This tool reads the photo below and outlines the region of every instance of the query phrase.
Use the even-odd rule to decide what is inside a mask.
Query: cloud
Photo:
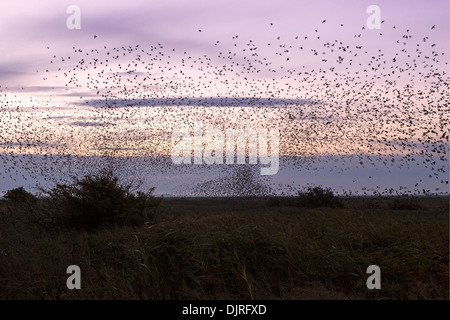
[[[69,124],[73,126],[91,127],[99,127],[108,126],[109,124],[105,122],[88,122],[76,121]]]
[[[96,148],[96,150],[107,150],[124,151],[132,151],[141,150],[137,148],[121,147],[104,147],[102,148]]]
[[[25,75],[29,73],[29,62],[23,61],[16,61],[11,60],[10,62],[2,63],[0,63],[0,80],[7,80],[11,78]]]
[[[31,93],[48,92],[66,90],[70,88],[63,86],[27,86],[19,87],[15,86],[17,87],[10,87],[8,88],[12,91],[19,91],[24,92]]]
[[[7,147],[12,148],[16,147],[21,148],[27,147],[25,148],[36,147],[41,147],[39,148],[46,147],[60,147],[65,146],[65,143],[53,143],[40,141],[36,141],[28,140],[30,141],[16,142],[10,141],[4,142],[0,142],[0,147]]]
[[[141,99],[99,99],[85,100],[82,102],[74,103],[77,105],[103,107],[128,107],[151,106],[192,106],[229,107],[239,107],[278,106],[276,107],[294,105],[316,105],[322,103],[319,101],[304,99],[287,99],[271,98],[249,97],[238,98],[230,97],[204,97],[200,98],[192,97],[180,98],[163,98]]]
[[[73,92],[69,93],[59,94],[57,95],[63,97],[93,97],[98,96],[95,93],[91,92]]]

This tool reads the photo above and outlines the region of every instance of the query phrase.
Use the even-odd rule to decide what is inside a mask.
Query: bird
[[[237,195],[259,196],[277,193],[295,192],[305,181],[275,184],[261,177],[255,165],[216,166],[210,165],[180,167],[173,164],[170,157],[171,144],[170,134],[179,123],[190,124],[200,120],[208,128],[224,131],[233,128],[280,128],[280,171],[290,168],[294,171],[316,175],[319,171],[325,176],[335,174],[344,179],[349,172],[363,172],[367,186],[358,188],[354,175],[346,191],[343,186],[339,191],[355,194],[431,193],[437,187],[448,188],[447,148],[448,136],[448,108],[447,53],[441,51],[431,33],[418,36],[414,27],[401,26],[385,29],[374,40],[369,32],[339,33],[331,37],[318,27],[324,23],[331,27],[343,27],[343,23],[319,19],[300,35],[293,36],[264,19],[261,31],[265,37],[255,39],[243,31],[205,40],[202,53],[183,43],[148,41],[113,46],[94,34],[95,44],[71,46],[67,52],[57,52],[51,43],[47,46],[48,64],[36,68],[40,83],[48,86],[50,97],[45,101],[29,87],[0,88],[0,109],[2,113],[0,139],[0,178],[12,180],[19,176],[35,181],[59,181],[62,177],[112,166],[125,177],[141,176],[146,185],[176,177],[179,181],[172,187],[182,194],[210,196]],[[424,176],[412,177],[408,185],[391,191],[392,183],[386,179],[383,186],[371,170],[404,170],[421,167]],[[198,179],[187,187],[184,182],[197,175]],[[365,45],[370,41],[380,41],[375,45]],[[203,31],[192,27],[190,32]],[[205,27],[205,35],[212,33]]]

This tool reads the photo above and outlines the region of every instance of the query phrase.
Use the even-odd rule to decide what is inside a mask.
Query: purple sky
[[[207,125],[222,128],[245,127],[250,123],[265,127],[269,126],[281,129],[281,153],[287,155],[307,155],[372,153],[388,157],[412,153],[423,158],[424,164],[438,159],[442,168],[443,143],[448,143],[448,123],[442,101],[448,102],[448,74],[450,8],[448,0],[418,1],[355,1],[242,0],[166,1],[131,0],[125,1],[8,0],[1,3],[0,20],[0,161],[4,153],[38,153],[97,155],[99,149],[146,150],[150,154],[168,154],[167,145],[173,125],[183,119],[190,122],[207,117]],[[158,108],[103,111],[90,107],[107,96],[114,99],[141,98],[148,92],[152,94],[143,98],[163,103],[167,97],[214,98],[210,104],[224,108]],[[291,108],[258,109],[225,107],[221,97],[275,97],[282,104],[297,99],[304,101]],[[66,25],[67,9],[71,4],[81,8],[81,30],[69,30]],[[366,10],[372,4],[381,8],[381,30],[369,30],[366,25],[369,15]],[[82,61],[93,63],[93,58],[105,63],[94,70],[92,64],[84,71],[66,72]],[[134,64],[141,49],[153,50],[130,75],[127,65]],[[136,92],[128,91],[105,93],[120,79],[119,89],[136,76],[127,90],[138,84]],[[428,188],[445,179],[446,172],[440,171]],[[9,159],[4,168],[14,168],[14,161]],[[353,99],[350,108],[345,108],[346,99]],[[413,94],[409,97],[405,85],[411,86]],[[122,56],[128,46],[135,49]],[[433,169],[421,167],[421,174]],[[439,90],[432,89],[436,82]],[[395,95],[401,91],[401,99]],[[142,69],[150,65],[153,69]]]
[[[256,42],[272,41],[277,36],[281,36],[282,40],[298,35],[313,35],[317,28],[322,39],[341,39],[358,44],[358,39],[353,38],[354,34],[361,33],[361,27],[365,26],[367,17],[366,8],[372,4],[379,5],[381,13],[383,37],[377,37],[378,30],[365,30],[366,35],[359,45],[381,47],[391,40],[398,39],[398,34],[392,29],[393,25],[403,32],[408,27],[417,39],[426,35],[439,46],[435,49],[448,54],[449,47],[449,4],[448,0],[424,1],[285,1],[237,1],[233,0],[219,1],[152,1],[144,0],[116,1],[48,1],[19,0],[15,1],[3,1],[0,13],[0,44],[2,49],[0,57],[0,86],[41,85],[35,71],[47,68],[53,54],[59,56],[70,53],[73,46],[80,47],[118,46],[162,43],[166,46],[199,54],[215,49],[210,45],[219,39],[224,47],[231,42],[231,36],[239,35],[242,40],[252,39]],[[67,7],[74,4],[81,8],[81,30],[68,30],[66,26]],[[438,27],[430,34],[431,24]],[[326,19],[326,24],[320,23]],[[339,27],[342,22],[345,27]],[[304,57],[303,63],[308,63]]]

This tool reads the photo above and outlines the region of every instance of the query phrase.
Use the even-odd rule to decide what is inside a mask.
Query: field
[[[405,210],[393,209],[391,198],[344,198],[344,208],[313,208],[299,207],[293,198],[280,198],[164,199],[156,215],[139,227],[125,226],[84,231],[46,229],[27,218],[28,211],[25,204],[0,202],[0,299],[449,299],[449,216],[448,197],[419,197],[420,206]],[[367,267],[374,264],[381,268],[381,290],[370,290],[366,288]],[[81,268],[81,290],[67,290],[67,267],[74,264]]]

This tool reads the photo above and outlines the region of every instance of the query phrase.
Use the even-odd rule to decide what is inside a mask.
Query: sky
[[[431,172],[432,179],[425,187],[448,191],[448,119],[448,111],[449,1],[144,1],[7,1],[3,2],[0,15],[0,151],[3,155],[3,189],[16,184],[17,175],[26,175],[17,164],[35,160],[13,159],[11,155],[58,155],[99,156],[108,151],[116,156],[167,156],[171,151],[170,134],[178,125],[191,125],[201,119],[210,128],[275,128],[281,131],[280,156],[319,157],[346,155],[391,157],[404,156],[397,168],[409,167],[411,157],[424,166],[409,172],[423,182],[429,160],[440,163],[438,178]],[[380,29],[368,29],[369,5],[378,5],[382,22]],[[67,8],[73,4],[80,8],[80,29],[69,29]],[[207,170],[198,174],[210,178]],[[378,168],[387,168],[381,159]],[[359,189],[368,181],[362,179]],[[347,165],[343,159],[341,170]]]
[[[0,81],[3,86],[43,86],[38,77],[33,77],[36,69],[47,69],[50,57],[47,45],[51,48],[50,53],[60,56],[70,53],[73,46],[94,47],[105,45],[111,46],[144,45],[161,43],[169,47],[182,48],[192,53],[202,54],[212,52],[211,44],[218,40],[230,44],[232,35],[238,35],[243,39],[252,39],[256,41],[272,40],[274,36],[290,37],[295,35],[312,34],[316,29],[320,29],[320,36],[324,39],[344,38],[351,43],[358,43],[352,36],[360,31],[369,16],[366,12],[367,6],[375,4],[380,7],[382,20],[386,20],[381,29],[386,34],[381,38],[377,37],[377,32],[366,30],[368,35],[360,44],[377,47],[397,38],[398,34],[385,30],[396,24],[399,31],[408,28],[415,37],[430,35],[429,28],[433,25],[439,26],[433,33],[433,39],[439,46],[441,51],[448,53],[449,23],[449,6],[448,1],[367,1],[185,1],[140,1],[132,0],[125,2],[99,1],[20,1],[3,1],[0,16],[1,43],[2,53],[0,59]],[[69,30],[66,25],[66,20],[70,15],[65,12],[70,5],[77,5],[81,11],[81,30]],[[337,28],[342,23],[345,27]],[[323,19],[328,21],[322,24]]]

